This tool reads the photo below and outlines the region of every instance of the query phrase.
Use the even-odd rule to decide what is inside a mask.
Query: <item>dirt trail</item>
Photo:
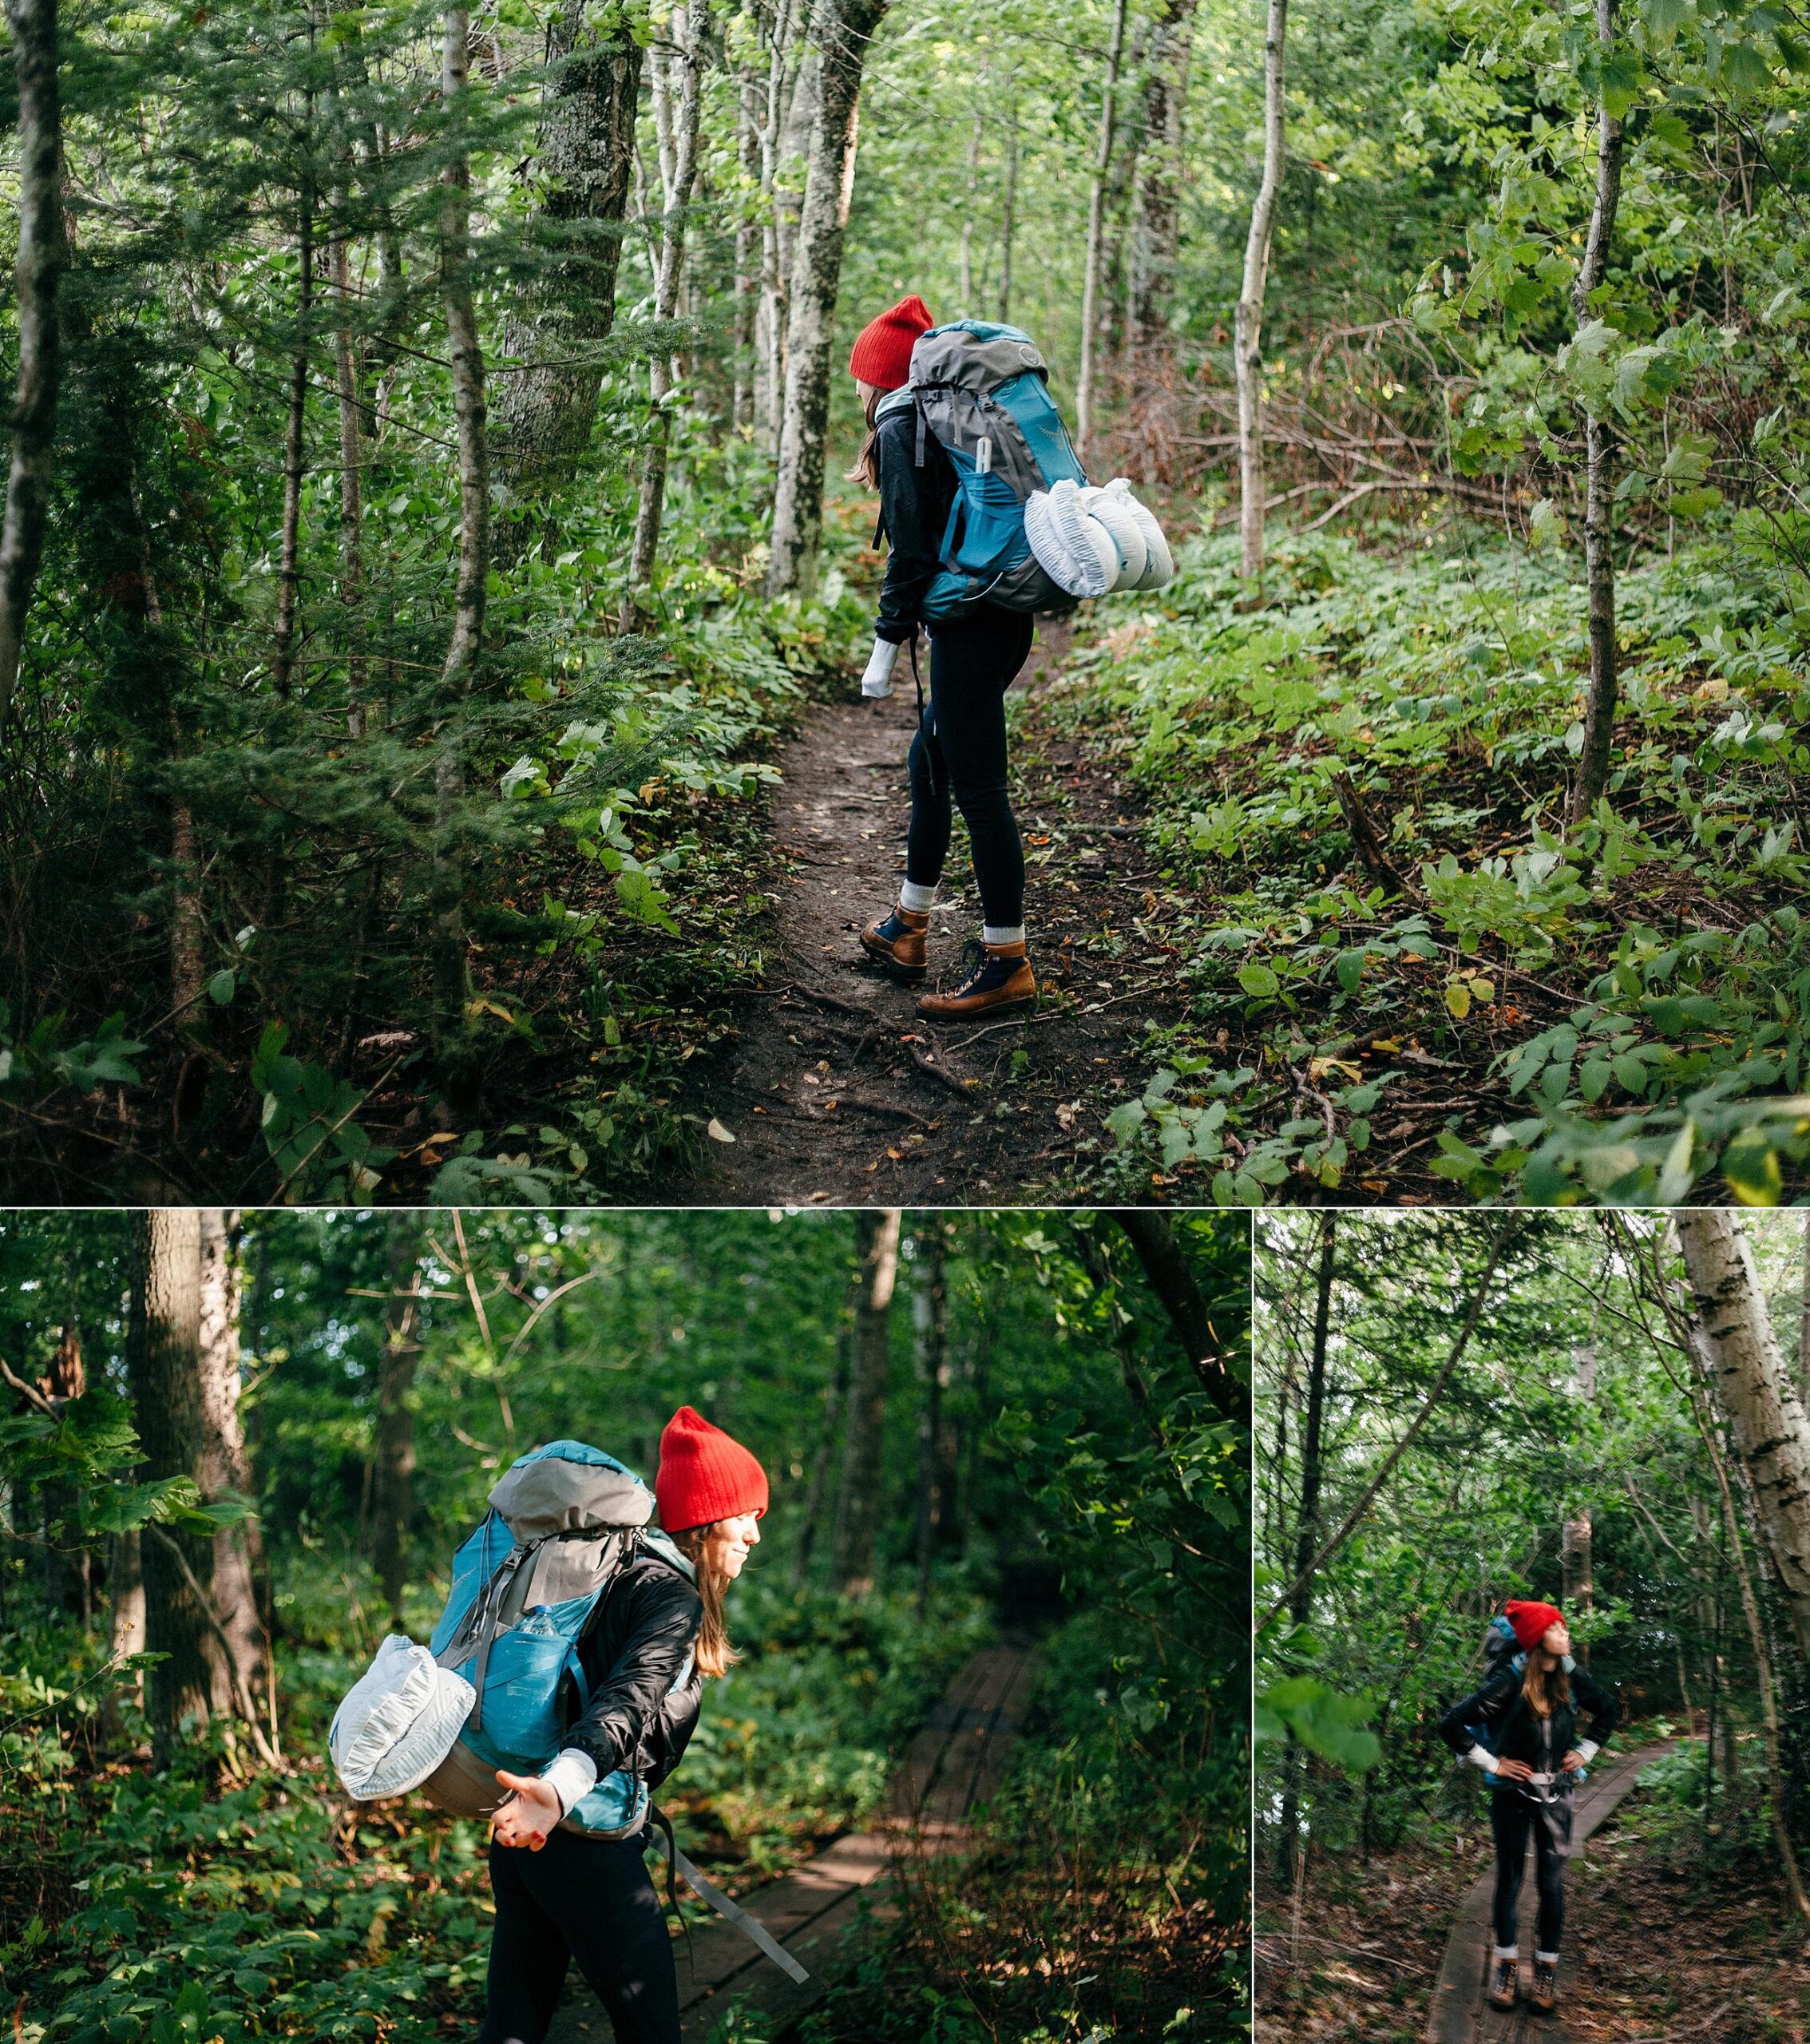
[[[1023,1646],[1000,1645],[980,1650],[964,1666],[914,1741],[898,1773],[887,1812],[868,1831],[844,1836],[808,1864],[741,1898],[742,1905],[810,1971],[808,1981],[796,1985],[733,1927],[715,1915],[695,1924],[677,1951],[684,2044],[707,2038],[732,2003],[760,2014],[766,2035],[781,2035],[826,1992],[873,1883],[883,1879],[899,1855],[960,1850],[975,1808],[996,1792],[1002,1781],[1037,1665],[1035,1655]],[[608,2020],[586,1986],[574,1979],[548,2035],[547,2044],[596,2044],[610,2035]]]
[[[1141,838],[1137,807],[1108,757],[1059,731],[1048,711],[1067,636],[1044,627],[1016,693],[1029,696],[1015,734],[1013,802],[1026,838],[1029,941],[1043,998],[1028,1017],[935,1026],[916,1016],[916,994],[867,962],[857,941],[863,924],[897,897],[909,804],[903,769],[917,707],[908,666],[888,701],[842,700],[817,709],[783,754],[771,828],[782,869],[762,985],[748,991],[734,1045],[695,1082],[691,1103],[735,1138],[712,1143],[698,1173],[662,1188],[666,1198],[699,1204],[1007,1203],[1059,1194],[1075,1183],[1085,1141],[1102,1142],[1101,1111],[1143,1086],[1151,1064],[1139,1051],[1147,1029],[1178,1020],[1183,1005],[1175,957],[1135,929],[1145,890],[1158,883]],[[960,826],[932,928],[929,987],[956,984],[964,942],[979,933],[978,900]]]
[[[1531,1985],[1534,1914],[1537,1901],[1530,1840],[1529,1864],[1520,1898],[1521,1999],[1512,2011],[1497,2011],[1483,1999],[1487,1959],[1493,1942],[1491,1919],[1494,1888],[1494,1871],[1483,1876],[1471,1888],[1454,1926],[1429,2012],[1424,2044],[1527,2044],[1536,2037],[1546,2044],[1565,2044],[1564,2003],[1574,1983],[1570,1962],[1577,1942],[1574,1934],[1561,1953],[1559,1979],[1560,2008],[1557,2019],[1540,2017],[1525,1998]],[[1628,1754],[1597,1773],[1578,1794],[1574,1816],[1574,1845],[1579,1848],[1632,1789],[1642,1768],[1673,1750],[1669,1745],[1654,1745]]]

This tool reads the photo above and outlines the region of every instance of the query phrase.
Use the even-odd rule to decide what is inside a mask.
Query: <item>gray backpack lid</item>
[[[489,1492],[488,1502],[502,1517],[517,1540],[524,1543],[563,1534],[598,1533],[645,1526],[652,1516],[655,1501],[651,1491],[621,1464],[580,1443],[560,1441],[535,1451],[515,1462]]]

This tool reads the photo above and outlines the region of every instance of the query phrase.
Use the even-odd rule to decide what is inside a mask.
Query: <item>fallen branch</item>
[[[1400,893],[1411,900],[1420,900],[1419,891],[1396,869],[1349,772],[1339,770],[1332,774],[1330,782],[1358,858],[1371,877],[1389,891]]]

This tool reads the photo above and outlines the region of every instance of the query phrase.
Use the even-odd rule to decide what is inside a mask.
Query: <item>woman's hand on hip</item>
[[[1511,1758],[1498,1757],[1495,1772],[1499,1777],[1512,1781],[1521,1781],[1531,1780],[1534,1770],[1527,1762]]]
[[[556,1790],[537,1777],[519,1777],[498,1769],[495,1780],[513,1795],[493,1813],[491,1821],[493,1836],[502,1845],[541,1849],[551,1830],[559,1823],[564,1813]]]

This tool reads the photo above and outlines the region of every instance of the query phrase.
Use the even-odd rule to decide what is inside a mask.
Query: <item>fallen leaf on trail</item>
[[[707,1133],[710,1139],[724,1144],[733,1144],[736,1139],[733,1134],[717,1119],[712,1118],[707,1124]]]

